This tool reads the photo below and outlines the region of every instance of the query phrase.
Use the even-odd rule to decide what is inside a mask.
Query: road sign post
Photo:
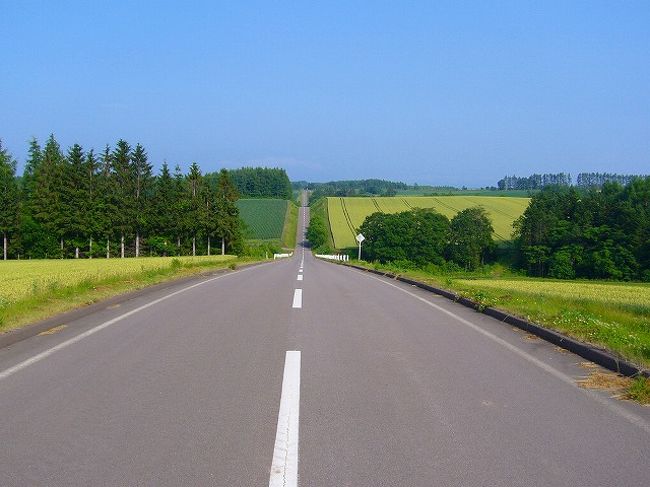
[[[365,239],[364,235],[360,233],[355,237],[358,243],[358,260],[361,260],[361,255],[362,243]]]

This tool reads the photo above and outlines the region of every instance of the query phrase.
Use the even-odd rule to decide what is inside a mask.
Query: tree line
[[[100,154],[74,143],[65,154],[52,134],[42,148],[36,139],[30,141],[28,156],[22,177],[16,177],[16,161],[0,142],[0,232],[3,237],[3,258],[26,258],[111,257],[118,256],[211,254],[213,242],[217,241],[222,253],[239,253],[242,248],[242,229],[236,205],[238,194],[226,169],[207,179],[195,162],[185,175],[177,165],[173,174],[165,161],[158,175],[154,174],[145,149],[140,143],[132,147],[126,140],[119,140],[112,149],[108,144]]]
[[[650,178],[633,178],[625,187],[617,182],[604,182],[601,189],[594,187],[585,191],[580,191],[573,187],[549,187],[532,196],[531,203],[522,216],[515,224],[519,261],[532,275],[559,278],[587,278],[650,281]]]
[[[302,187],[312,191],[311,200],[315,201],[321,197],[328,196],[340,196],[338,197],[372,195],[393,196],[397,194],[397,190],[405,190],[410,188],[406,183],[377,179],[366,179],[364,180],[352,180],[332,181],[325,183],[308,183]]]
[[[497,190],[539,190],[548,186],[572,186],[572,178],[570,174],[566,173],[560,173],[550,174],[535,174],[526,177],[510,176],[506,176],[497,182]],[[626,186],[636,179],[646,177],[641,175],[628,175],[612,173],[586,172],[582,172],[577,175],[575,186],[582,189],[599,188],[608,183],[617,183],[623,186]]]
[[[570,174],[565,173],[549,174],[534,174],[528,177],[506,176],[497,182],[497,188],[500,190],[538,190],[544,187],[552,185],[570,186],[572,180]]]
[[[229,176],[241,197],[252,198],[274,198],[292,200],[293,196],[292,185],[285,170],[280,168],[252,167],[245,167],[237,169],[229,170]],[[205,176],[210,185],[215,185],[219,175],[218,173],[209,173]]]

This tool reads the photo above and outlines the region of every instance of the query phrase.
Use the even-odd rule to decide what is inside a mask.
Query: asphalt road
[[[177,485],[268,486],[632,486],[649,485],[650,409],[576,387],[575,380],[591,371],[579,365],[581,359],[447,300],[406,285],[314,259],[299,246],[293,258],[159,290],[67,324],[62,331],[25,340],[0,351],[0,486]]]

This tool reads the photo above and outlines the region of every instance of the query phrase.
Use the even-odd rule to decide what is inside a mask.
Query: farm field
[[[289,201],[280,199],[241,199],[236,202],[240,215],[246,226],[245,238],[255,240],[269,240],[273,239],[280,240],[283,235],[283,230],[288,209]]]
[[[501,198],[489,196],[450,196],[422,197],[406,196],[404,197],[382,197],[376,198],[354,197],[327,197],[327,204],[330,224],[335,246],[339,248],[352,247],[356,245],[354,238],[356,231],[367,216],[375,212],[394,213],[410,210],[416,208],[432,208],[451,219],[459,211],[475,206],[483,206],[493,222],[495,238],[502,241],[509,240],[512,236],[512,224],[525,210],[529,203],[530,198],[513,197]]]
[[[237,260],[235,256],[219,256],[175,257],[151,257],[119,259],[95,259],[27,260],[11,260],[4,262],[0,262],[0,307],[20,300],[26,297],[49,291],[53,289],[74,286],[86,281],[99,281],[104,279],[131,275],[147,271],[153,271],[168,268],[172,265],[172,261],[177,260],[181,265],[192,264],[227,262]]]
[[[235,267],[241,263],[255,261],[251,259],[217,255],[192,257],[159,257],[116,259],[42,260],[0,261],[0,332],[33,322],[123,293],[139,289],[171,279],[190,276],[202,272],[227,267]]]

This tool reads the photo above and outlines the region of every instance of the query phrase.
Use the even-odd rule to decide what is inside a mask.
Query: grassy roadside
[[[68,311],[78,308],[121,294],[163,282],[223,268],[236,268],[239,264],[256,262],[260,259],[240,258],[233,256],[216,256],[212,258],[188,259],[171,259],[167,266],[148,269],[141,269],[119,275],[89,277],[79,282],[69,285],[52,282],[45,288],[36,288],[29,294],[13,301],[0,300],[0,333],[4,332]]]
[[[333,236],[331,229],[327,204],[327,198],[321,198],[313,204],[310,208],[310,218],[317,215],[320,215],[325,223],[328,231],[327,234],[327,241],[325,245],[328,249],[335,249],[334,243]]]
[[[419,269],[406,269],[393,266],[354,262],[365,267],[389,272],[407,277],[438,287],[450,290],[478,302],[481,306],[498,308],[569,336],[605,349],[644,368],[650,368],[650,285],[583,281],[553,281],[512,276],[479,276],[468,274],[435,274]],[[650,380],[637,379],[630,383],[629,396],[643,403],[650,403]],[[557,286],[557,292],[551,293],[547,288]],[[594,287],[600,287],[600,292],[593,292]]]
[[[286,248],[294,249],[296,245],[297,228],[298,220],[298,208],[292,200],[288,203],[282,235],[282,245]]]

